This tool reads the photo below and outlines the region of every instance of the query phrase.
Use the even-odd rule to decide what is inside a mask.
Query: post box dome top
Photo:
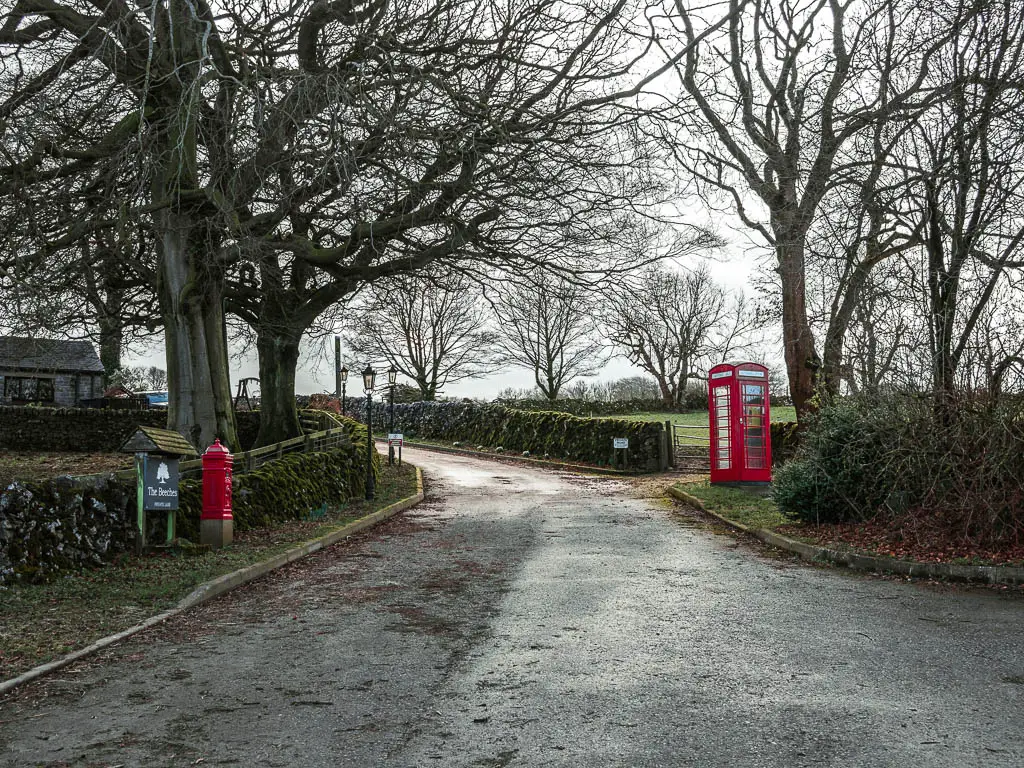
[[[215,439],[214,443],[208,447],[204,453],[204,456],[207,456],[219,454],[226,456],[231,456],[230,452],[227,447],[220,443],[219,439]]]
[[[143,453],[181,457],[197,457],[198,453],[188,440],[176,431],[146,426],[140,426],[132,435],[127,438],[120,448],[120,452]]]

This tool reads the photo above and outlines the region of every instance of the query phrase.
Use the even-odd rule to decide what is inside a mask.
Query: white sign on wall
[[[628,449],[629,446],[629,442],[628,438],[613,438],[613,449]]]

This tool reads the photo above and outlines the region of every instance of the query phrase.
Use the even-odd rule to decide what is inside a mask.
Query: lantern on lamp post
[[[388,429],[389,435],[395,432],[394,423],[394,402],[395,386],[398,372],[394,363],[388,371],[389,395],[389,425]],[[389,436],[389,465],[394,465],[394,447]]]
[[[374,447],[374,443],[372,431],[372,395],[376,373],[369,363],[362,373],[366,399],[367,417],[366,422],[368,439],[367,456],[367,470],[365,490],[365,500],[373,500],[375,487],[372,462]]]

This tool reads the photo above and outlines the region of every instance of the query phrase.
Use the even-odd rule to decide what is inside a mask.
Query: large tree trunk
[[[659,388],[662,400],[667,407],[671,407],[677,403],[676,393],[667,380],[663,375],[654,374]]]
[[[227,350],[222,303],[222,276],[207,254],[208,242],[199,235],[203,231],[188,213],[164,211],[155,218],[161,236],[159,244],[160,272],[159,294],[164,323],[168,382],[168,427],[181,433],[201,451],[218,439],[232,450],[239,450],[231,399]]]
[[[436,398],[436,382],[429,381],[424,375],[416,379],[417,386],[420,391],[420,396],[423,401],[434,401]]]
[[[806,285],[804,261],[804,239],[800,237],[779,237],[778,255],[782,294],[784,352],[792,399],[799,422],[816,410],[816,392],[821,362],[816,350],[806,310]]]
[[[167,6],[168,26],[158,30],[161,48],[167,50],[176,63],[176,81],[154,101],[154,111],[150,118],[155,130],[155,156],[160,160],[153,165],[152,197],[161,207],[153,214],[158,243],[158,293],[164,322],[168,383],[168,427],[182,433],[201,452],[218,438],[232,451],[239,449],[231,398],[223,303],[224,272],[215,257],[220,241],[216,213],[211,211],[198,176],[197,122],[202,112],[199,62],[206,56],[202,44],[209,29],[196,16],[195,6],[186,0],[170,0]]]
[[[101,316],[98,321],[100,361],[104,369],[104,382],[109,384],[109,377],[117,370],[121,369],[121,357],[124,337],[123,324],[118,317],[107,317]]]
[[[269,322],[257,329],[257,344],[260,378],[260,426],[256,446],[266,446],[302,435],[302,428],[298,414],[295,396],[295,380],[302,330],[290,329],[279,322]]]

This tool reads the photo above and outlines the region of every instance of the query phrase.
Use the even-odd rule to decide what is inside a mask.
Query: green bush
[[[794,459],[777,470],[773,494],[781,509],[792,517],[815,523],[837,523],[881,518],[909,533],[930,528],[963,541],[990,544],[1009,541],[1019,543],[1024,537],[1024,463],[1019,459],[1024,442],[1024,408],[1018,399],[993,403],[969,398],[940,407],[928,397],[893,396],[847,398],[821,411],[808,426]]]
[[[797,422],[771,422],[770,429],[771,453],[773,466],[781,465],[793,457],[799,444],[800,434]]]

